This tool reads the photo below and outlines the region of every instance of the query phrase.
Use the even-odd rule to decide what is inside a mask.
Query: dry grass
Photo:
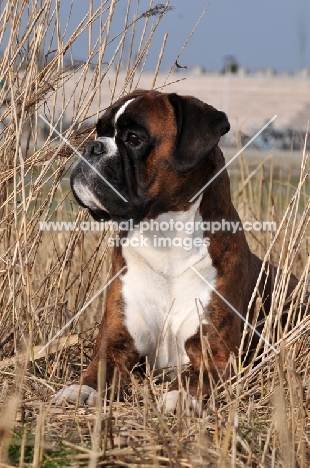
[[[276,280],[273,308],[263,334],[281,351],[278,357],[266,349],[260,363],[245,370],[238,358],[231,363],[240,371],[235,380],[217,387],[201,418],[191,414],[188,408],[179,408],[175,416],[158,414],[154,400],[164,389],[155,385],[150,372],[142,383],[132,375],[132,386],[127,402],[118,402],[118,375],[115,379],[116,396],[113,402],[104,401],[102,411],[85,408],[55,408],[50,405],[50,395],[64,384],[78,381],[90,358],[94,335],[103,310],[104,296],[97,298],[77,323],[72,325],[44,354],[38,354],[41,348],[108,280],[110,266],[105,234],[90,232],[45,232],[39,230],[39,220],[86,220],[88,215],[76,205],[68,191],[68,176],[73,159],[72,152],[51,133],[45,142],[40,131],[40,112],[62,131],[63,115],[55,115],[55,101],[63,100],[63,113],[69,103],[74,106],[75,119],[64,133],[78,149],[93,133],[93,126],[81,127],[89,115],[93,100],[100,113],[102,93],[109,93],[111,101],[117,98],[116,87],[121,64],[126,63],[126,74],[121,93],[127,92],[138,85],[155,29],[166,10],[158,8],[136,18],[132,17],[129,2],[123,30],[116,38],[110,35],[117,1],[103,1],[99,10],[93,10],[91,1],[88,14],[70,38],[62,38],[58,21],[58,5],[50,0],[29,2],[8,0],[2,11],[0,21],[0,42],[5,32],[10,31],[10,38],[0,63],[0,76],[5,78],[5,85],[0,91],[0,101],[4,103],[0,123],[6,123],[0,134],[1,154],[0,191],[0,303],[0,466],[40,467],[83,466],[270,467],[308,467],[310,463],[310,320],[300,315],[300,304],[305,303],[310,274],[309,197],[308,164],[305,153],[298,181],[274,166],[272,157],[254,169],[241,157],[238,180],[234,185],[234,201],[243,220],[276,220],[279,229],[276,235],[249,234],[251,249],[261,256],[279,262],[285,273]],[[279,340],[274,327],[283,309],[283,295],[290,270],[301,280],[294,294],[290,315],[297,324]],[[91,35],[91,29],[99,39],[95,46],[89,41],[89,61],[80,64],[78,70],[64,66],[64,54],[80,34]],[[64,96],[63,82],[74,77],[79,86],[71,96]],[[139,51],[133,59],[133,43],[139,29]],[[106,72],[115,66],[115,81],[107,83]],[[103,65],[106,50],[112,43],[113,49],[108,62]],[[125,37],[131,51],[124,61]],[[85,78],[91,65],[93,69],[90,85]]]

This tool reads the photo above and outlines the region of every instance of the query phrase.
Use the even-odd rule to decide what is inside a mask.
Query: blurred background
[[[147,52],[136,68],[144,71],[137,85],[142,88],[153,87],[153,71],[159,66],[156,87],[166,83],[167,70],[173,75],[169,81],[174,83],[165,90],[182,94],[191,94],[227,113],[231,124],[231,132],[222,140],[223,145],[235,147],[239,144],[243,145],[268,121],[276,114],[276,119],[250,147],[262,150],[300,150],[303,146],[310,113],[310,7],[309,0],[277,0],[271,1],[227,0],[208,1],[202,0],[171,0],[165,7],[166,13],[158,24],[149,44]],[[77,5],[64,1],[56,2],[57,9],[53,17],[45,21],[45,37],[40,50],[38,66],[42,68],[55,58],[61,45],[69,44],[63,50],[61,59],[63,67],[74,67],[77,71],[63,86],[62,93],[69,97],[81,85],[77,84],[77,72],[87,61],[88,75],[85,79],[90,83],[92,75],[100,62],[101,72],[106,74],[110,81],[114,81],[116,70],[121,76],[118,88],[111,99],[111,90],[103,87],[100,94],[100,110],[105,109],[120,92],[129,67],[133,66],[141,50],[141,36],[148,35],[155,25],[149,20],[146,26],[143,20],[147,17],[151,20],[157,19],[165,5],[154,2],[120,0],[115,2],[94,0]],[[61,116],[61,129],[67,129],[71,125],[75,110],[73,103],[63,111],[61,99],[56,106],[54,115]],[[22,10],[16,39],[20,41],[27,32],[30,8]],[[125,23],[128,30],[122,45],[122,55],[111,65],[116,45],[122,36]],[[100,45],[107,39],[105,26],[112,6],[114,19],[109,24],[109,37],[104,48],[104,54],[100,56]],[[9,28],[4,28],[0,49],[3,54],[12,33]],[[98,98],[91,103],[90,112],[94,114],[98,111]],[[101,8],[101,14],[97,14],[89,25],[89,13]],[[164,41],[164,52],[158,65],[159,55]],[[5,77],[1,78],[0,86],[5,87]],[[5,2],[0,2],[0,14],[4,7]],[[37,6],[44,6],[44,2],[36,1]],[[70,41],[78,29],[80,34]],[[50,129],[45,128],[44,138]]]

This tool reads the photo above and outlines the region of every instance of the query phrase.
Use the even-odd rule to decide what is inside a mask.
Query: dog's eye
[[[127,137],[126,142],[128,142],[132,147],[136,148],[141,145],[141,144],[143,140],[135,134],[133,133],[129,133]]]

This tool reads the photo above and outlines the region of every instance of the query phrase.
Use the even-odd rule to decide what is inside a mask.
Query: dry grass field
[[[75,156],[71,148],[52,131],[43,139],[41,114],[67,138],[73,146],[82,151],[84,141],[94,136],[94,127],[86,121],[96,122],[96,115],[89,115],[90,104],[98,101],[98,113],[103,110],[100,104],[102,93],[109,93],[111,102],[119,97],[115,93],[120,68],[126,66],[126,73],[121,92],[127,92],[138,85],[157,26],[169,7],[149,5],[142,16],[132,17],[129,6],[118,36],[113,37],[110,31],[118,1],[104,1],[96,11],[90,2],[88,14],[70,37],[63,38],[58,19],[59,2],[45,1],[7,0],[0,13],[0,44],[8,37],[0,62],[1,102],[0,130],[0,467],[51,467],[105,466],[136,467],[159,466],[186,467],[295,467],[306,468],[310,466],[310,318],[302,315],[302,305],[309,305],[310,257],[310,206],[309,161],[305,152],[296,160],[288,153],[285,168],[269,153],[261,157],[258,164],[242,153],[232,172],[233,200],[242,220],[276,221],[278,231],[271,233],[249,231],[248,240],[254,253],[280,265],[284,273],[276,278],[273,306],[264,328],[264,337],[273,343],[279,354],[275,353],[260,341],[257,351],[262,357],[246,367],[238,356],[231,363],[237,374],[235,378],[218,385],[200,417],[179,406],[175,415],[158,413],[156,402],[163,390],[148,369],[144,381],[131,374],[132,384],[125,402],[119,399],[119,378],[115,374],[115,401],[104,400],[100,408],[53,407],[50,397],[65,384],[77,382],[90,359],[98,323],[104,309],[104,292],[92,301],[78,320],[73,320],[60,337],[41,353],[42,347],[108,283],[110,269],[107,233],[84,231],[41,231],[39,221],[89,221],[86,211],[78,207],[68,189],[68,179]],[[89,60],[74,67],[64,65],[64,55],[81,34],[98,37],[95,47],[89,38]],[[289,315],[294,327],[277,334],[276,325],[284,307],[283,297],[290,271],[301,279],[294,293]],[[69,102],[75,109],[75,118],[68,129],[62,131],[62,115],[55,115],[55,101],[63,101],[63,113]],[[63,83],[73,78],[77,80],[79,92],[69,96],[63,94]],[[94,79],[87,88],[82,84],[91,66]],[[106,74],[112,67],[115,72],[115,82],[105,80]],[[105,54],[108,47],[114,50],[106,63]],[[166,40],[165,36],[159,55],[158,69]],[[138,50],[134,55],[132,44],[138,40]],[[124,57],[125,38],[128,52]]]

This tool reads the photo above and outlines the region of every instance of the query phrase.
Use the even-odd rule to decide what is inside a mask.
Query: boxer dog
[[[71,185],[74,196],[80,205],[87,208],[94,219],[99,221],[132,222],[133,228],[120,232],[120,242],[114,247],[112,276],[118,275],[111,284],[91,363],[86,370],[81,388],[74,384],[57,393],[55,403],[70,400],[93,405],[97,398],[97,383],[99,362],[106,362],[106,383],[110,386],[115,366],[122,372],[122,379],[128,379],[128,372],[143,358],[147,358],[151,367],[159,371],[170,369],[169,377],[172,381],[180,368],[187,367],[181,374],[181,381],[189,401],[195,406],[198,394],[209,395],[212,381],[216,383],[228,373],[227,365],[231,353],[238,353],[244,324],[239,315],[245,317],[263,262],[250,251],[239,217],[231,201],[230,184],[222,152],[218,145],[220,138],[229,131],[230,125],[224,113],[193,97],[150,91],[136,91],[125,96],[109,107],[96,124],[97,139],[86,143],[84,158],[74,167],[71,177]],[[259,293],[262,298],[264,313],[268,313],[271,301],[272,279],[276,270],[270,264],[261,281]],[[175,409],[179,393],[179,381],[174,379],[162,405],[170,412]],[[204,230],[203,225],[223,221],[239,229]],[[194,228],[190,235],[176,228],[190,222]],[[298,281],[292,275],[288,289],[289,295]],[[159,236],[175,242],[158,245]],[[151,228],[155,221],[162,227],[158,230]],[[194,196],[211,181],[198,197]],[[252,320],[254,312],[253,306],[248,319]]]

